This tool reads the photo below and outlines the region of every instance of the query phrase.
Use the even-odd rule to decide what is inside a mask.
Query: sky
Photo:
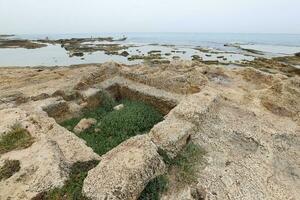
[[[0,0],[0,34],[42,34],[65,33],[89,33],[112,32],[195,32],[246,33],[285,33],[300,34],[300,0]]]

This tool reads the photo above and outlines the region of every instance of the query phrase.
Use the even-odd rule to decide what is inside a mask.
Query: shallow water
[[[198,55],[204,60],[217,60],[220,62],[228,64],[245,60],[253,60],[255,56],[259,56],[268,57],[290,55],[300,51],[300,35],[282,34],[226,34],[216,33],[214,34],[208,33],[121,33],[89,34],[66,34],[44,35],[17,35],[16,38],[33,39],[43,39],[47,36],[50,39],[93,37],[106,37],[110,36],[116,38],[122,38],[124,35],[129,38],[123,42],[111,42],[130,46],[135,45],[127,49],[130,55],[147,55],[148,52],[154,50],[160,50],[163,57],[167,59],[171,60],[173,56],[177,56],[181,59],[191,60],[193,55]],[[129,61],[126,57],[115,55],[107,55],[101,51],[90,53],[85,53],[84,58],[76,57],[69,57],[68,52],[58,45],[48,45],[47,47],[36,49],[24,49],[20,48],[14,49],[0,49],[0,66],[61,66],[77,64],[94,63],[103,63],[109,61],[114,61],[126,64],[137,64],[142,62],[142,60]],[[255,55],[234,46],[224,46],[229,43],[239,43],[242,48],[256,50],[264,52],[264,55]],[[196,47],[207,48],[212,51],[208,53],[195,50]],[[112,44],[109,42],[89,42],[90,45],[101,44]],[[185,53],[178,52],[174,53],[173,50],[180,51],[185,51]],[[162,46],[163,44],[173,45],[175,46]],[[164,55],[167,53],[171,53],[171,55]]]
[[[281,55],[283,54],[288,55],[296,54],[294,53],[300,52],[300,47],[292,46],[274,45],[267,45],[257,44],[253,44],[251,45],[241,45],[241,48],[246,49],[255,50],[259,51],[264,52]]]

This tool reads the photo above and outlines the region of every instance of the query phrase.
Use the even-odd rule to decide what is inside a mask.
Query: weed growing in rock
[[[160,149],[159,148],[158,152],[168,166],[169,170],[169,176],[172,172],[172,176],[174,174],[176,178],[176,181],[182,183],[182,185],[190,184],[196,181],[196,177],[195,175],[198,169],[199,163],[204,163],[203,156],[206,153],[200,146],[193,143],[189,143],[174,159],[171,159],[164,150]],[[141,195],[139,199],[142,200],[159,199],[161,193],[165,191],[167,187],[169,181],[167,175],[163,175],[165,176],[160,176],[154,179],[148,183]]]
[[[183,150],[171,163],[171,167],[177,168],[176,169],[176,178],[178,182],[185,184],[190,184],[196,181],[196,177],[195,175],[197,171],[197,167],[199,166],[199,163],[204,163],[203,156],[206,153],[204,149],[203,149],[198,145],[193,143],[189,143]]]
[[[63,199],[70,200],[89,200],[81,194],[83,182],[84,180],[87,175],[88,171],[93,168],[98,164],[98,161],[90,161],[86,162],[80,162],[76,163],[72,166],[69,179],[65,182],[65,185],[61,188],[54,189],[50,191],[43,193],[39,194],[31,200],[59,200]]]
[[[12,175],[20,170],[20,162],[17,160],[5,160],[4,164],[0,169],[0,181],[10,178]]]
[[[29,147],[33,142],[34,141],[33,139],[27,130],[21,127],[22,126],[18,123],[17,123],[12,126],[10,131],[2,136],[0,139],[0,154],[2,154],[8,152],[12,150],[21,149]]]
[[[160,198],[161,193],[163,193],[167,188],[168,181],[166,177],[162,175],[157,177],[148,183],[147,187],[144,189],[140,196],[138,200],[159,200]]]

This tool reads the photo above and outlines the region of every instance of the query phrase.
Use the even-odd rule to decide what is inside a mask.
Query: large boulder
[[[130,200],[137,199],[149,181],[159,175],[163,174],[166,169],[164,162],[158,153],[158,149],[155,144],[151,141],[149,136],[145,135],[139,135],[141,136],[136,136],[124,142],[103,156],[98,166],[95,168],[89,171],[83,185],[83,193],[89,198],[93,200],[114,199],[119,199]]]

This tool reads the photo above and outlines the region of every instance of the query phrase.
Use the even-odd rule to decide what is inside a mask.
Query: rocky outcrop
[[[148,85],[171,92],[175,93],[184,94],[190,94],[199,92],[208,82],[207,78],[198,70],[193,66],[189,64],[183,64],[179,66],[171,64],[172,65],[165,65],[162,67],[146,67],[142,65],[135,67],[132,71],[132,67],[128,68],[122,68],[120,72],[122,76],[134,81],[142,83]]]
[[[0,167],[7,160],[20,160],[20,170],[4,181],[0,182],[0,199],[29,199],[38,193],[56,187],[61,187],[68,176],[70,166],[75,162],[99,159],[85,143],[74,134],[59,126],[56,122],[66,117],[65,112],[69,115],[79,112],[90,105],[96,106],[102,104],[98,93],[103,89],[108,90],[116,99],[127,98],[143,101],[152,105],[166,115],[165,120],[155,125],[149,133],[131,138],[102,156],[99,165],[89,172],[83,186],[83,193],[92,199],[137,199],[141,192],[150,180],[167,171],[162,152],[171,158],[175,157],[190,140],[205,150],[204,158],[207,162],[205,166],[199,163],[198,170],[195,176],[196,182],[189,185],[183,185],[170,178],[172,190],[163,194],[162,199],[281,199],[295,199],[299,196],[300,140],[299,116],[300,82],[296,71],[289,66],[275,61],[255,60],[253,66],[233,69],[189,63],[175,63],[151,67],[144,65],[129,67],[116,64],[107,64],[99,66],[86,66],[67,70],[57,69],[38,71],[27,69],[28,75],[19,69],[3,70],[0,74],[0,135],[7,131],[17,120],[35,139],[35,144],[25,149],[6,153],[0,156]],[[71,91],[69,96],[63,91]]]
[[[22,150],[16,150],[0,155],[0,166],[6,160],[18,160],[20,163],[20,170],[8,179],[0,182],[0,199],[22,199],[26,200],[31,198],[41,192],[58,187],[63,186],[64,182],[68,177],[69,169],[71,165],[77,162],[99,159],[99,156],[94,153],[91,148],[87,147],[84,141],[80,139],[72,133],[57,124],[53,118],[49,118],[43,111],[36,111],[39,110],[43,110],[41,108],[36,110],[27,106],[28,110],[17,108],[6,109],[0,110],[0,114],[5,120],[0,122],[0,136],[5,131],[9,131],[11,126],[17,122],[29,132],[34,139],[34,144],[27,148]]]
[[[281,116],[291,117],[295,120],[300,121],[300,102],[298,101],[300,98],[300,79],[299,77],[295,77],[290,79],[283,82],[279,82],[275,84],[271,87],[265,91],[263,93],[261,97],[261,103],[269,110],[273,113],[278,115]]]
[[[83,192],[88,198],[101,200],[104,199],[137,199],[147,183],[155,177],[164,173],[166,169],[164,162],[157,152],[157,147],[151,141],[147,135],[133,137],[126,141],[103,156],[98,166],[88,172],[88,175],[84,181]]]

